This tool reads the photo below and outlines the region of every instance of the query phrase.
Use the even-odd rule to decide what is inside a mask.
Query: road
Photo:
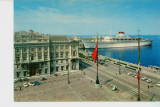
[[[111,89],[111,86],[115,85],[118,87],[119,91],[119,96],[123,96],[125,98],[130,101],[136,101],[137,99],[137,95],[138,90],[137,87],[138,81],[136,77],[128,76],[127,73],[129,72],[136,73],[136,71],[131,70],[127,68],[121,67],[120,66],[120,70],[121,74],[119,74],[119,66],[111,63],[110,62],[106,62],[106,64],[109,66],[104,66],[99,64],[99,78],[101,81],[102,86],[106,87],[110,87]],[[148,83],[145,81],[140,80],[140,93],[141,101],[160,101],[160,87],[154,85],[160,81],[159,76],[159,75],[152,73],[148,73],[147,71],[141,73],[141,77],[145,77],[144,76],[153,80],[153,82],[152,83]],[[96,75],[96,63],[85,59],[82,59],[80,62],[82,66],[81,66],[83,71],[85,72],[87,77],[94,81],[95,81]],[[153,87],[148,88],[148,85],[153,86]],[[150,75],[151,74],[153,75]]]

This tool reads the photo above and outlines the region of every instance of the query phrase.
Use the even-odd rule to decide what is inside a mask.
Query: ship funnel
[[[123,32],[119,32],[119,35],[117,36],[121,37],[125,36],[125,33]]]

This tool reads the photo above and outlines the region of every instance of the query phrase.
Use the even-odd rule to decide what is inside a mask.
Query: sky
[[[37,32],[46,34],[61,35],[90,35],[98,33],[104,35],[114,35],[118,34],[118,32],[122,31],[129,35],[137,35],[137,30],[140,29],[142,35],[160,35],[160,0],[14,0],[14,31],[28,31],[31,29]]]

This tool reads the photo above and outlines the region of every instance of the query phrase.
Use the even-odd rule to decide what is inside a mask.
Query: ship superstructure
[[[103,48],[118,47],[129,47],[138,46],[138,39],[137,37],[125,36],[125,33],[123,32],[119,32],[118,36],[117,34],[116,37],[110,36],[106,36],[98,37],[98,44],[99,48]],[[81,39],[84,44],[85,48],[94,48],[96,44],[96,40],[97,38],[95,35],[94,37],[85,39],[86,38],[81,38]],[[152,40],[140,38],[140,46],[148,46],[152,45]]]

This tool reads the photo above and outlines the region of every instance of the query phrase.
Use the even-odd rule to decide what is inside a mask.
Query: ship
[[[117,47],[115,48],[122,47],[138,47],[138,41],[138,37],[136,37],[126,36],[124,32],[119,32],[119,34],[114,37],[112,36],[104,36],[100,37],[94,36],[90,38],[81,38],[81,39],[83,43],[85,48],[95,48],[95,47],[97,43],[97,37],[98,39],[98,48],[112,48]],[[141,37],[140,39],[139,37],[140,42],[140,46],[151,46],[152,44],[152,40],[148,39],[144,39]]]

